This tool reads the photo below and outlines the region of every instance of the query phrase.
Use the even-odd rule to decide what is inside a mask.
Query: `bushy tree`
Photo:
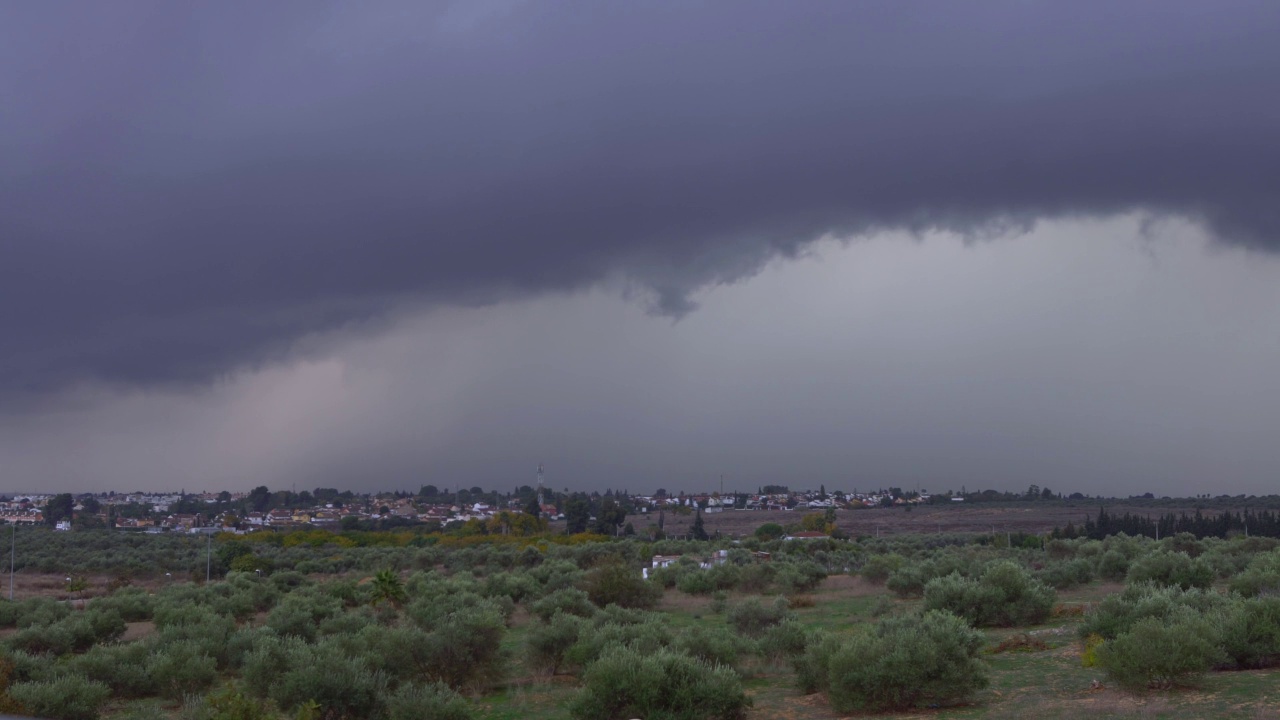
[[[769,628],[781,623],[789,617],[788,604],[785,598],[779,597],[769,605],[762,604],[757,598],[752,598],[729,608],[727,618],[731,626],[740,633],[749,637],[759,637],[765,634]]]
[[[1127,582],[1132,584],[1149,582],[1186,589],[1211,587],[1215,573],[1207,562],[1200,558],[1192,559],[1186,552],[1172,552],[1161,550],[1147,555],[1132,563],[1127,574]]]
[[[387,699],[387,720],[471,720],[476,716],[467,700],[443,684],[404,684]]]
[[[624,720],[628,718],[660,718],[666,720],[739,720],[751,704],[736,673],[726,667],[709,665],[685,654],[663,649],[652,653],[643,653],[633,649],[620,647],[609,650],[586,670],[583,676],[583,689],[569,705],[570,715],[578,720]]]
[[[780,524],[770,522],[762,525],[755,530],[754,535],[758,538],[765,541],[775,540],[785,535],[785,530]]]
[[[1237,600],[1222,614],[1219,626],[1221,647],[1234,667],[1242,669],[1264,668],[1280,665],[1280,597],[1267,596]]]
[[[1225,656],[1218,643],[1219,639],[1213,624],[1185,606],[1169,617],[1161,619],[1150,617],[1139,620],[1126,632],[1111,640],[1105,641],[1097,650],[1098,661],[1111,677],[1124,686],[1136,689],[1164,689],[1192,682]]]
[[[424,650],[424,670],[428,679],[441,682],[457,690],[475,689],[500,677],[506,659],[501,647],[506,628],[502,616],[491,609],[479,608],[473,610],[455,612],[446,617],[427,637],[427,646]]]
[[[584,588],[591,602],[600,607],[612,604],[632,608],[650,608],[656,605],[662,594],[662,587],[644,579],[638,569],[619,560],[606,562],[588,571],[584,580]]]
[[[922,595],[926,584],[933,579],[933,574],[929,572],[931,568],[917,563],[904,565],[890,574],[886,582],[886,587],[900,597],[917,597]]]
[[[161,693],[170,699],[179,700],[189,694],[195,693],[208,687],[217,679],[217,662],[204,652],[200,645],[191,641],[186,641],[172,644],[155,654],[150,663],[149,672]]]
[[[735,634],[723,628],[696,625],[675,636],[672,647],[710,665],[739,669],[739,662],[757,649],[756,644],[741,635]]]
[[[556,612],[549,621],[535,624],[530,628],[526,637],[527,656],[530,665],[535,669],[544,671],[554,676],[564,661],[565,655],[578,640],[583,620],[573,615]]]
[[[1011,562],[993,563],[977,581],[954,574],[929,581],[924,590],[924,607],[930,610],[945,610],[964,618],[976,626],[993,626],[1000,627],[1037,624],[1045,621],[1050,614],[1057,595],[1052,589],[1035,579],[1023,568]]]
[[[895,553],[876,554],[867,559],[859,571],[863,578],[874,584],[884,584],[891,575],[905,564],[905,558]]]
[[[945,612],[929,611],[918,617],[901,616],[882,620],[872,630],[857,634],[829,658],[829,695],[833,708],[840,712],[899,709],[927,705],[945,705],[962,701],[989,684],[987,666],[977,657],[983,642],[981,634],[971,628],[960,618]]]
[[[587,592],[574,588],[562,588],[534,602],[529,608],[530,612],[545,621],[549,621],[554,614],[558,612],[584,617],[590,617],[595,614],[596,609]]]
[[[151,671],[153,646],[146,642],[96,645],[84,654],[76,657],[70,663],[71,668],[88,679],[106,684],[114,696],[124,698],[137,698],[156,694],[158,690],[157,682]]]
[[[360,719],[379,716],[387,684],[386,675],[369,670],[361,659],[347,655],[336,648],[325,646],[294,645],[290,650],[286,668],[269,688],[269,695],[282,709],[294,711],[313,702],[323,717]]]
[[[100,709],[110,695],[110,690],[105,684],[88,680],[81,675],[67,674],[48,681],[16,683],[9,688],[9,695],[31,715],[52,720],[96,720],[99,716]]]
[[[1274,551],[1257,555],[1250,561],[1245,570],[1234,577],[1230,583],[1231,590],[1247,597],[1253,597],[1263,594],[1280,595],[1280,551]]]
[[[1105,552],[1098,561],[1098,572],[1101,577],[1113,581],[1124,580],[1129,570],[1130,562],[1129,558],[1121,552],[1113,549]]]
[[[1188,608],[1199,614],[1216,614],[1224,611],[1231,602],[1229,598],[1214,592],[1196,589],[1186,590],[1175,587],[1145,583],[1128,586],[1120,593],[1109,595],[1094,607],[1080,627],[1079,632],[1083,638],[1094,633],[1106,639],[1115,638],[1131,629],[1138,621],[1148,618],[1166,621],[1184,608]]]

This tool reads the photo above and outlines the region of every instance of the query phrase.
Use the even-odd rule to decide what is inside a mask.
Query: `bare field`
[[[60,600],[69,600],[88,599],[109,594],[109,584],[115,576],[106,574],[95,574],[83,576],[88,586],[82,591],[74,592],[68,590],[68,575],[61,573],[42,573],[20,570],[14,574],[14,599],[19,600],[32,597],[48,597]],[[154,591],[167,584],[181,581],[161,577],[134,578],[130,584]],[[0,577],[0,592],[5,598],[9,597],[10,579],[7,570]]]
[[[1044,533],[1068,523],[1082,524],[1086,518],[1096,517],[1099,507],[1097,503],[1029,502],[914,506],[909,512],[902,507],[837,510],[836,525],[851,536],[951,533],[1006,532]],[[749,535],[764,523],[793,524],[813,509],[798,508],[788,511],[729,511],[703,514],[704,527],[709,534],[718,533],[732,537]],[[1127,512],[1154,517],[1168,513],[1195,512],[1195,506],[1157,508],[1119,503],[1107,503],[1108,514],[1121,515]],[[664,529],[669,536],[689,533],[694,516],[665,512]],[[658,513],[627,517],[638,532],[658,521]]]

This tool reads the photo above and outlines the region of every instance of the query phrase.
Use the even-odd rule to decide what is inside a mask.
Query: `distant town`
[[[0,496],[0,521],[11,524],[50,525],[60,530],[107,529],[161,533],[253,532],[264,529],[380,530],[426,524],[443,528],[471,523],[519,523],[522,518],[566,523],[570,531],[596,530],[620,534],[637,530],[627,518],[659,522],[664,513],[682,514],[766,510],[798,510],[811,512],[971,502],[1056,500],[1064,497],[1033,485],[1024,492],[979,491],[938,493],[890,488],[864,492],[837,490],[792,490],[784,485],[764,485],[755,492],[668,492],[662,488],[651,494],[632,494],[626,491],[584,492],[556,492],[526,484],[507,494],[475,487],[448,491],[426,484],[416,494],[405,491],[363,494],[326,488],[297,492],[258,487],[248,492],[167,492],[27,494]],[[1073,493],[1068,499],[1085,499],[1084,495]]]

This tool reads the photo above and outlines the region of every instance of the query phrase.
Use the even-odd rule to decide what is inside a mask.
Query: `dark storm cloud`
[[[684,313],[691,289],[750,275],[772,256],[796,253],[816,237],[886,228],[983,230],[1056,216],[1142,210],[1198,218],[1223,240],[1265,250],[1280,247],[1280,91],[1280,9],[1273,2],[1032,3],[462,3],[443,7],[414,2],[328,4],[297,3],[10,3],[0,19],[0,390],[45,390],[83,379],[142,384],[199,381],[286,353],[297,338],[413,303],[479,303],[621,279],[648,289],[661,312]]]

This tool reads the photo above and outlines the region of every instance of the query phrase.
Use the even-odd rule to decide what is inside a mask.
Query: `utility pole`
[[[212,536],[210,533],[207,537],[207,558],[206,581],[207,585],[211,580],[211,546]]]
[[[14,601],[14,575],[16,552],[16,530],[17,524],[16,517],[12,525],[11,536],[11,569],[10,578],[9,597],[10,601]]]

